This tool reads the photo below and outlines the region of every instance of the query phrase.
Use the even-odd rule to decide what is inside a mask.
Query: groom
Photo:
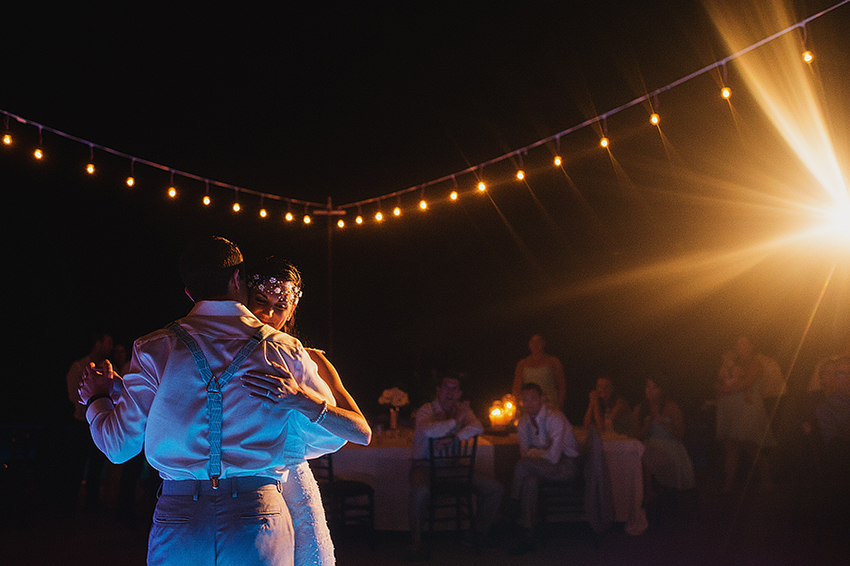
[[[146,457],[164,480],[149,539],[148,564],[193,564],[292,565],[293,537],[289,512],[281,494],[281,482],[286,481],[290,434],[300,436],[311,448],[311,456],[334,451],[345,442],[318,425],[327,413],[327,402],[304,403],[299,384],[317,391],[320,378],[299,341],[262,324],[246,309],[247,293],[242,255],[237,246],[222,237],[201,238],[182,255],[179,270],[188,294],[196,304],[187,316],[136,341],[130,368],[123,378],[123,393],[114,405],[108,394],[113,371],[107,360],[102,369],[90,366],[79,389],[94,442],[116,464],[129,460],[144,448]]]

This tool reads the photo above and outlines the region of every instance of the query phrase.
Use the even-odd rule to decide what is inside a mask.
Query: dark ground
[[[768,494],[758,494],[755,489],[742,490],[735,496],[717,496],[719,472],[717,459],[712,456],[706,466],[698,469],[698,486],[689,504],[663,498],[647,510],[651,526],[642,536],[629,536],[616,524],[595,547],[586,527],[578,524],[550,524],[535,553],[517,557],[507,555],[507,540],[504,547],[483,549],[479,555],[447,533],[441,533],[435,540],[431,564],[491,565],[495,560],[503,564],[650,565],[654,564],[797,565],[845,565],[850,563],[850,522],[829,520],[819,511],[811,492],[803,491],[786,470],[778,469],[776,490]],[[79,511],[71,516],[58,514],[49,482],[40,497],[34,490],[34,481],[25,481],[16,492],[4,491],[0,562],[6,566],[56,564],[96,566],[102,564],[142,565],[145,561],[147,529],[144,519],[131,529],[120,525],[115,519],[114,496],[105,495],[105,504],[99,511]],[[335,535],[337,559],[341,566],[406,564],[407,533],[379,532],[373,551],[356,532]],[[107,469],[104,494],[114,493],[118,475],[115,467]],[[136,509],[143,518],[147,507],[141,489]],[[20,503],[25,496],[29,504]]]

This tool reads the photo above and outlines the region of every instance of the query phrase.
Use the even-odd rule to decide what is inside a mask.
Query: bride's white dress
[[[283,485],[282,491],[292,518],[295,544],[294,555],[294,566],[331,566],[335,564],[334,551],[319,490],[318,485],[306,459],[290,469],[288,479]]]

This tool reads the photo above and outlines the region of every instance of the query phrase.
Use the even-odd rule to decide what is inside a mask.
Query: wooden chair
[[[370,548],[374,549],[375,540],[374,531],[374,490],[372,486],[364,482],[337,478],[334,474],[332,455],[328,454],[310,461],[310,465],[319,486],[331,529],[341,535],[349,526],[361,526],[366,527]]]
[[[479,550],[475,535],[475,519],[473,479],[478,436],[466,440],[461,440],[451,437],[429,439],[430,495],[428,519],[428,537],[425,555],[429,558],[435,523],[454,522],[457,531],[461,532],[464,523],[468,523],[477,554]]]

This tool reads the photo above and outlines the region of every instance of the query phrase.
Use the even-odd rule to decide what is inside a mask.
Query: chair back
[[[466,440],[461,440],[455,437],[429,438],[429,460],[432,490],[444,486],[471,486],[475,468],[475,460],[477,449],[478,435]]]
[[[333,483],[334,479],[332,455],[330,453],[308,461],[315,478],[318,483]]]

